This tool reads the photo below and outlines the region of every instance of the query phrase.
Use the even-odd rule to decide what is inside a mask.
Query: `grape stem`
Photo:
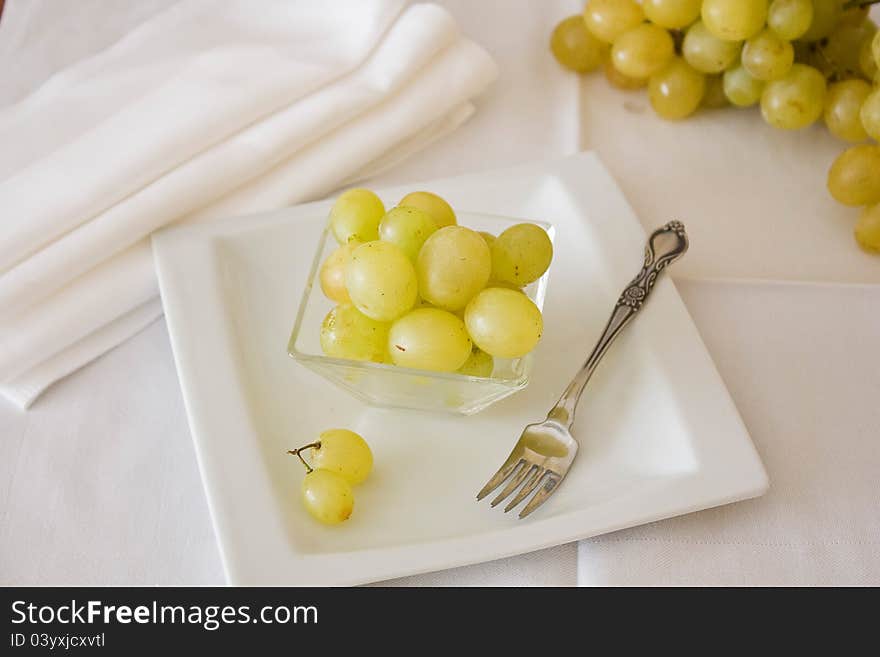
[[[302,455],[301,452],[307,449],[314,448],[320,448],[321,444],[320,441],[308,444],[293,450],[288,450],[287,453],[293,455],[297,456],[303,464],[306,469],[308,475],[310,473],[314,470],[305,460]]]

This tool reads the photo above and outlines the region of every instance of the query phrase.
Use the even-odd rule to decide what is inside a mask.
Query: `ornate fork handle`
[[[650,294],[660,273],[670,264],[679,258],[688,250],[688,240],[684,225],[678,221],[672,221],[652,233],[646,245],[644,265],[639,273],[623,291],[618,300],[602,335],[581,369],[571,382],[548,415],[548,419],[553,419],[569,429],[573,423],[576,407],[583,391],[601,359],[616,337],[638,312]]]

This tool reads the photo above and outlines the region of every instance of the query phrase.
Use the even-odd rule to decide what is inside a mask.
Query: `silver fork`
[[[689,247],[684,225],[678,221],[672,221],[652,233],[646,245],[644,265],[639,273],[623,291],[599,340],[588,358],[543,422],[527,425],[508,458],[477,495],[477,500],[481,500],[509,479],[507,485],[491,503],[492,508],[497,506],[519,488],[517,493],[504,508],[505,513],[514,508],[538,488],[538,490],[519,514],[519,518],[526,517],[549,498],[556,490],[568,471],[577,453],[578,445],[571,433],[576,408],[582,392],[603,356],[616,337],[638,312],[653,288],[658,276],[664,268],[682,256]]]

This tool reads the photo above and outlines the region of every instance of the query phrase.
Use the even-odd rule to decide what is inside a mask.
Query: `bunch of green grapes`
[[[353,486],[362,483],[372,471],[373,457],[370,447],[360,435],[347,429],[331,429],[321,433],[317,441],[287,452],[298,457],[307,471],[301,489],[302,501],[308,513],[320,522],[330,525],[339,524],[351,516],[354,506]],[[309,452],[311,464],[303,458],[303,452]]]
[[[565,18],[553,31],[549,46],[560,65],[582,74],[602,68],[610,84],[627,91],[647,87],[651,105],[659,116],[672,120],[684,119],[702,108],[759,106],[765,122],[784,130],[801,130],[822,119],[832,134],[852,145],[839,156],[828,173],[828,190],[842,204],[863,208],[855,229],[856,242],[867,251],[880,253],[880,113],[880,34],[867,13],[876,0],[588,0],[583,14]]]
[[[459,373],[480,377],[492,376],[495,358],[515,359],[529,353],[540,339],[544,323],[539,310],[522,289],[537,280],[548,270],[554,251],[546,231],[533,223],[514,224],[497,236],[460,226],[453,210],[443,198],[429,192],[414,192],[404,197],[397,206],[386,212],[382,202],[371,190],[351,189],[339,196],[330,213],[330,229],[340,245],[322,264],[318,277],[324,294],[337,305],[326,315],[320,331],[321,349],[330,357],[378,362],[416,369]]]

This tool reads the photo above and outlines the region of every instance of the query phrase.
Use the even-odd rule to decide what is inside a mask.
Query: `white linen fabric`
[[[880,333],[880,288],[873,286],[817,286],[798,284],[748,284],[677,281],[678,286],[754,440],[770,477],[770,489],[763,497],[597,537],[579,543],[578,581],[580,585],[701,586],[836,586],[880,585],[880,488],[876,485],[880,464],[880,417],[877,337]]]
[[[876,337],[880,331],[880,287],[680,282],[682,275],[868,281],[848,264],[862,265],[845,229],[845,248],[826,256],[826,235],[796,223],[808,212],[825,213],[821,179],[828,162],[809,148],[801,134],[773,141],[773,151],[797,151],[801,160],[796,171],[772,171],[761,120],[747,112],[714,112],[697,128],[660,122],[636,133],[625,133],[651,113],[640,94],[619,95],[599,77],[583,82],[583,101],[578,111],[578,78],[562,72],[547,52],[546,39],[558,19],[582,9],[582,0],[439,0],[500,64],[500,81],[478,100],[479,111],[456,133],[369,184],[400,184],[557,156],[585,147],[598,148],[648,228],[675,215],[687,221],[695,248],[671,273],[765,461],[771,480],[770,492],[761,498],[583,542],[579,567],[573,545],[473,566],[396,580],[405,585],[644,584],[694,583],[872,582],[880,586],[876,488],[865,488],[880,468],[876,436],[879,419]],[[222,584],[223,577],[163,322],[155,322],[135,337],[54,387],[29,414],[0,403],[0,583],[28,585],[71,584]],[[8,1],[0,27],[0,106],[19,99],[59,68],[113,43],[118,36],[170,4],[170,0],[77,0],[76,4],[51,0]],[[730,162],[701,129],[717,122],[720,135],[754,154],[748,165],[770,173],[735,196],[736,203],[719,203],[720,184],[741,161]],[[767,240],[761,261],[729,245],[735,222]],[[668,194],[668,188],[709,164],[719,187],[689,185],[685,194]],[[633,134],[644,138],[625,159]],[[832,230],[840,230],[829,217],[822,217]]]
[[[142,24],[110,48],[55,75],[31,96],[0,113],[0,142],[13,145],[0,156],[0,205],[8,219],[0,249],[0,370],[1,392],[15,402],[28,404],[55,372],[69,372],[74,361],[81,364],[124,339],[126,323],[116,321],[157,295],[147,238],[151,231],[172,222],[195,221],[274,208],[323,195],[364,170],[396,161],[460,124],[473,110],[467,100],[481,92],[495,76],[495,65],[482,49],[462,37],[449,13],[435,5],[405,5],[395,0],[339,0],[321,5],[306,1],[271,0],[258,6],[239,0],[219,4],[202,0],[184,0]]]

